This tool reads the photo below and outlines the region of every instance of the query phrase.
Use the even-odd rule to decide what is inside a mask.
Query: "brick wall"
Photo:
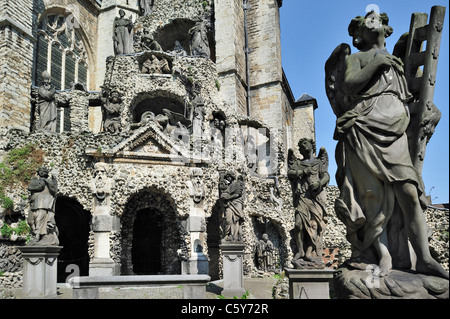
[[[32,36],[32,14],[33,0],[16,1],[6,0],[0,0],[0,128],[13,127],[28,131],[30,124],[30,104],[31,70],[32,66],[34,38]]]
[[[216,61],[221,89],[220,94],[226,103],[237,112],[242,114],[246,114],[246,73],[245,52],[244,50],[245,44],[243,0],[215,0],[215,26],[216,48]]]

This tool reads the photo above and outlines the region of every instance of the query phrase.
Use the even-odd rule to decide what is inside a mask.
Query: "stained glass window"
[[[79,25],[75,28],[73,23],[66,23],[66,16],[59,14],[49,14],[41,20],[39,25],[38,38],[36,49],[34,71],[34,85],[40,86],[42,82],[42,72],[46,70],[50,72],[53,85],[58,90],[70,89],[73,83],[82,83],[88,88],[88,74],[87,53],[78,29]]]

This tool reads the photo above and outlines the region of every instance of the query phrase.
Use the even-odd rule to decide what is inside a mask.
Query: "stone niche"
[[[281,265],[283,265],[281,253],[282,240],[276,225],[270,220],[264,217],[252,216],[251,221],[252,228],[251,235],[251,241],[249,244],[251,250],[252,276],[262,276],[265,274],[271,274],[281,272]]]
[[[153,189],[145,189],[132,196],[128,201],[121,219],[122,226],[121,235],[122,239],[121,256],[121,275],[128,275],[181,274],[181,261],[183,257],[180,253],[187,250],[188,241],[181,225],[181,219],[177,215],[174,208],[174,204],[169,197]]]
[[[160,44],[164,51],[171,51],[174,49],[176,41],[180,41],[179,42],[188,55],[191,55],[190,48],[190,37],[189,30],[195,26],[195,21],[183,18],[178,18],[180,19],[175,19],[168,24],[156,30],[154,34],[154,39]],[[211,52],[211,60],[215,63],[215,47],[214,40],[212,32],[208,32],[208,39],[209,45]]]
[[[163,95],[161,92],[158,96],[154,92],[150,93],[145,93],[145,92],[137,95],[132,102],[130,108],[132,115],[133,123],[137,123],[141,121],[141,117],[145,112],[150,111],[156,115],[163,114],[163,109],[165,108],[177,113],[184,115],[185,111],[185,105],[176,98],[168,95]]]

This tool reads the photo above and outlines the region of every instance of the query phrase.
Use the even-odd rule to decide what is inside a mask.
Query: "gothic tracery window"
[[[35,59],[35,64],[34,85],[39,86],[42,81],[42,73],[45,69],[51,74],[52,82],[56,90],[70,89],[74,83],[82,83],[89,87],[88,64],[87,53],[79,32],[79,25],[72,22],[65,15],[57,14],[49,14],[42,19],[38,28],[38,38]]]

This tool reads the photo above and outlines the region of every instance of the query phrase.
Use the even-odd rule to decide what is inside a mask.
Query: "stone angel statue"
[[[296,268],[323,268],[322,253],[323,249],[322,244],[323,235],[327,221],[326,206],[326,193],[325,189],[329,182],[330,178],[328,172],[328,154],[325,148],[322,147],[317,157],[315,155],[315,142],[307,138],[301,138],[298,144],[302,159],[297,158],[291,148],[288,152],[288,176],[291,182],[293,193],[293,203],[295,210],[295,236],[296,250],[294,258],[292,262]]]
[[[379,265],[380,276],[387,276],[392,269],[412,269],[414,261],[408,247],[408,239],[411,244],[417,257],[415,268],[417,272],[448,278],[448,273],[431,256],[428,243],[428,229],[423,212],[427,206],[422,178],[418,170],[414,167],[409,149],[407,131],[410,124],[410,115],[409,104],[415,99],[409,90],[402,59],[386,51],[385,39],[393,33],[387,14],[371,11],[364,16],[358,16],[351,21],[348,28],[349,34],[353,39],[353,45],[360,51],[352,54],[350,46],[344,43],[339,45],[332,53],[325,66],[326,79],[325,86],[328,99],[337,118],[334,138],[338,141],[335,154],[337,165],[336,181],[340,191],[340,196],[335,202],[335,212],[347,228],[347,238],[352,246],[352,256],[347,265],[359,269],[365,270],[369,264]]]

